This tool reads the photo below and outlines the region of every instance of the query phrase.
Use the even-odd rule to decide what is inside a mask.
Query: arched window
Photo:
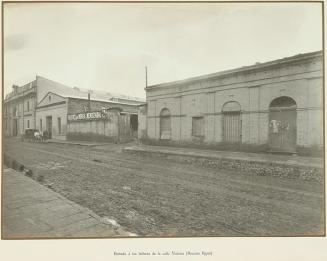
[[[272,110],[291,110],[296,109],[296,102],[291,98],[286,96],[282,96],[275,99],[270,103],[269,109]]]
[[[240,143],[241,141],[241,109],[240,104],[234,101],[230,101],[230,102],[225,103],[222,109],[223,115],[223,138],[224,142],[231,143]]]
[[[161,110],[160,115],[160,139],[171,139],[171,116],[170,111],[166,108],[165,108]]]
[[[241,110],[241,108],[238,102],[232,101],[230,102],[228,102],[224,104],[223,108],[223,112],[240,112]]]
[[[275,99],[270,103],[269,110],[269,144],[271,151],[280,152],[287,152],[294,153],[296,150],[296,140],[297,130],[296,132],[297,125],[296,121],[297,117],[296,106],[297,108],[296,102],[291,98],[286,96],[282,96]]]

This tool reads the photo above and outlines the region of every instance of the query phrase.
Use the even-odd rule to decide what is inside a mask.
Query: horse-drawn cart
[[[46,141],[49,137],[47,136],[49,136],[47,131],[41,132],[39,130],[35,129],[25,129],[25,131],[23,135],[22,136],[22,141],[37,142],[41,142]]]

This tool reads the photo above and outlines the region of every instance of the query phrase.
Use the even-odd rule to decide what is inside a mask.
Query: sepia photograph
[[[45,239],[233,237],[325,237],[324,87],[323,2],[173,2],[75,2],[7,2],[2,2],[2,141],[1,238],[7,240]],[[117,250],[117,255],[125,255]]]

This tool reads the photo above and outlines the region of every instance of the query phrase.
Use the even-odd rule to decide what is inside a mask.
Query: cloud
[[[13,34],[15,35],[10,35],[6,37],[5,38],[5,42],[4,47],[5,51],[12,51],[19,50],[24,48],[28,42],[28,36],[27,36],[23,34]]]

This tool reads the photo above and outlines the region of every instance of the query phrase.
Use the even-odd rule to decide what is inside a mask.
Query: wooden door
[[[270,147],[272,151],[288,152],[295,152],[296,148],[296,110],[270,110],[269,129],[269,139]]]
[[[160,119],[160,139],[170,139],[171,137],[171,117],[169,116],[161,116]]]
[[[119,137],[124,138],[129,137],[131,135],[130,130],[130,120],[129,115],[125,114],[120,114],[119,117]]]
[[[223,138],[224,142],[231,143],[240,143],[241,141],[241,121],[240,112],[225,112],[223,115]]]
[[[46,119],[46,128],[48,132],[50,140],[52,137],[52,116],[47,116]]]

